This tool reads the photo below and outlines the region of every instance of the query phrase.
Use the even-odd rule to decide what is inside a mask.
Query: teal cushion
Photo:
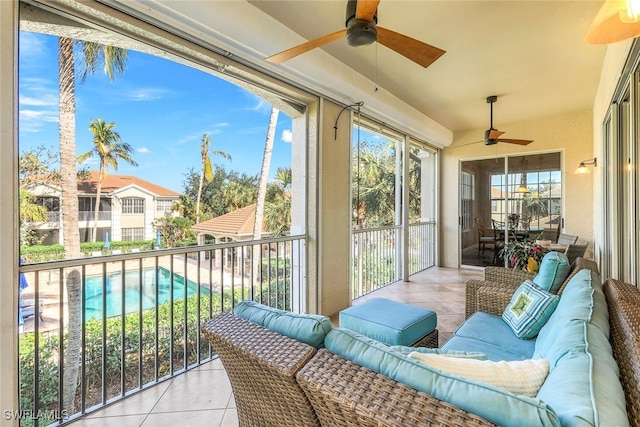
[[[549,358],[549,355],[570,349],[570,343],[563,341],[568,338],[559,339],[559,336],[571,321],[584,321],[592,323],[602,330],[606,337],[609,337],[609,321],[607,304],[602,289],[602,285],[598,274],[586,268],[576,273],[567,284],[563,292],[557,307],[545,326],[541,329],[535,342],[534,358],[542,354],[546,354],[545,358]]]
[[[431,332],[436,328],[437,322],[436,313],[430,310],[415,306],[401,303],[382,298],[375,298],[361,304],[353,306],[340,312],[339,317],[340,327],[347,328],[369,337],[390,345],[412,345]]]
[[[510,325],[515,335],[522,339],[530,339],[535,338],[538,333],[553,313],[560,299],[557,295],[554,295],[540,288],[532,281],[526,280],[514,293],[509,304],[505,309],[502,315],[503,320]]]
[[[449,351],[461,351],[476,352],[485,354],[488,360],[496,361],[513,361],[531,359],[531,353],[522,353],[521,350],[477,340],[472,338],[462,337],[454,335],[441,348]],[[518,338],[510,331],[511,336],[516,340],[525,343],[529,343],[533,344],[535,340],[522,340]]]
[[[482,342],[494,345],[497,347],[505,349],[505,356],[500,356],[499,360],[521,360],[530,358],[533,353],[535,342],[531,340],[524,340],[517,337],[513,332],[510,326],[500,316],[496,316],[485,312],[476,312],[465,321],[455,332],[455,337],[468,338],[478,342]],[[513,353],[521,355],[521,357],[508,356],[508,353]],[[472,347],[468,350],[479,351],[484,351]],[[488,358],[495,360],[491,357]]]
[[[389,346],[344,328],[335,328],[327,334],[325,345],[328,350],[344,358],[413,388],[431,395],[440,400],[448,402],[464,410],[478,415],[496,424],[504,426],[560,426],[559,420],[553,409],[540,399],[518,395],[492,385],[463,378],[426,365]]]
[[[281,334],[313,346],[317,348],[323,347],[325,337],[332,328],[331,320],[326,316],[309,314],[300,314],[277,309],[270,307],[251,301],[242,301],[235,306],[234,310],[234,314],[258,324]]]
[[[563,426],[601,425],[622,426],[628,425],[624,394],[620,383],[618,367],[612,355],[611,347],[603,332],[596,326],[581,320],[571,320],[568,324],[564,325],[557,337],[558,343],[550,348],[551,351],[539,354],[550,362],[550,372],[537,396],[554,408]]]
[[[553,251],[551,251],[544,256],[541,262],[539,270],[533,281],[541,288],[553,294],[557,293],[564,281],[570,273],[571,266],[567,257],[564,253]]]
[[[487,355],[481,352],[450,350],[439,348],[416,347],[404,346],[399,345],[397,346],[391,346],[391,348],[403,354],[408,355],[416,352],[424,354],[431,354],[442,355],[450,357],[465,358],[480,360],[488,360]]]
[[[609,342],[609,330],[607,304],[602,291],[602,286],[599,276],[590,270],[581,270],[572,277],[562,294],[557,308],[547,323],[541,330],[536,340],[533,358],[544,358],[550,362],[550,373],[537,396],[552,406],[557,413],[563,425],[572,426],[585,425],[628,425],[624,394],[618,378],[619,372]]]

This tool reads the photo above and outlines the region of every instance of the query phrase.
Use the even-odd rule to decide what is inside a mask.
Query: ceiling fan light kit
[[[607,44],[622,41],[640,35],[640,0],[606,0],[596,16],[587,33],[585,39],[588,43],[595,44]]]

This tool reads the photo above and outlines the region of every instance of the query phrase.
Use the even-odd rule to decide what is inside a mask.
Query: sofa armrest
[[[385,376],[374,372],[332,353],[322,348],[296,375],[298,382],[307,395],[317,414],[322,425],[341,426],[381,427],[386,426],[474,426],[495,425],[482,418]]]
[[[485,267],[485,281],[489,281],[517,286],[526,280],[535,278],[535,273],[531,273],[523,270],[519,270],[501,267],[492,267]]]
[[[504,293],[508,294],[510,298],[514,291],[520,286],[522,282],[520,282],[514,285],[490,281],[470,279],[466,283],[465,310],[465,318],[467,318],[477,311],[487,311],[479,307],[479,292],[481,288],[488,287],[496,290],[498,289],[502,289]],[[483,301],[483,307],[487,306],[491,306],[491,302]],[[489,298],[489,295],[484,295],[483,298]]]
[[[501,316],[508,304],[509,304],[515,290],[512,286],[508,288],[504,287],[486,285],[479,288],[477,296],[478,297],[477,310],[498,316]]]
[[[228,312],[224,312],[203,324],[201,328],[202,333],[218,355],[228,375],[234,394],[240,425],[293,425],[320,426],[319,421],[308,399],[296,380],[295,375],[299,370],[317,352],[314,347],[285,336]]]

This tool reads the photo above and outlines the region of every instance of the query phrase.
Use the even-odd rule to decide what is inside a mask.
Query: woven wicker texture
[[[478,311],[489,313],[497,316],[501,316],[505,309],[509,305],[515,289],[511,288],[497,287],[486,285],[479,288],[477,298],[478,298],[477,307]]]
[[[240,426],[286,427],[295,426],[320,426],[319,421],[308,399],[296,381],[295,374],[317,352],[313,347],[282,335],[229,313],[222,313],[202,325],[202,332],[220,358],[231,382],[237,408]]]
[[[434,330],[422,338],[412,345],[414,347],[421,347],[436,348],[439,346],[438,339],[438,330],[434,328]]]
[[[604,289],[608,304],[611,332],[610,338],[614,356],[620,370],[620,378],[625,395],[629,421],[632,426],[640,426],[640,292],[635,286],[612,279],[608,279],[604,285]]]
[[[473,279],[466,282],[465,314],[465,318],[470,317],[475,311],[485,311],[492,314],[500,315],[509,301],[503,305],[503,300],[492,302],[488,300],[483,300],[481,309],[478,299],[479,295],[479,289],[485,286],[492,288],[502,288],[510,297],[517,288],[526,280],[535,278],[535,274],[524,271],[498,267],[485,267],[485,280],[477,280]],[[579,257],[572,265],[570,272],[559,289],[558,295],[561,295],[566,285],[575,274],[582,269],[589,269],[599,274],[598,265],[593,261]]]
[[[298,381],[307,394],[323,426],[471,426],[494,425],[481,418],[389,378],[353,363],[322,349],[297,374]]]

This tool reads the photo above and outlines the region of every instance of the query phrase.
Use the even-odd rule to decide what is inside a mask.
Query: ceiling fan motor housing
[[[356,19],[357,0],[350,0],[347,2],[346,13],[346,20],[345,24],[347,28],[346,40],[349,45],[355,47],[369,45],[376,41],[377,37],[377,32],[375,27],[377,23],[377,10],[372,21]]]
[[[485,131],[484,140],[485,145],[494,145],[498,143],[498,140],[496,139],[490,139],[490,137],[491,131],[494,129],[488,129]]]
[[[350,26],[348,27],[346,35],[346,40],[349,45],[355,47],[369,45],[375,42],[377,37],[377,32],[374,25],[373,27],[369,22],[361,20],[353,19]]]

